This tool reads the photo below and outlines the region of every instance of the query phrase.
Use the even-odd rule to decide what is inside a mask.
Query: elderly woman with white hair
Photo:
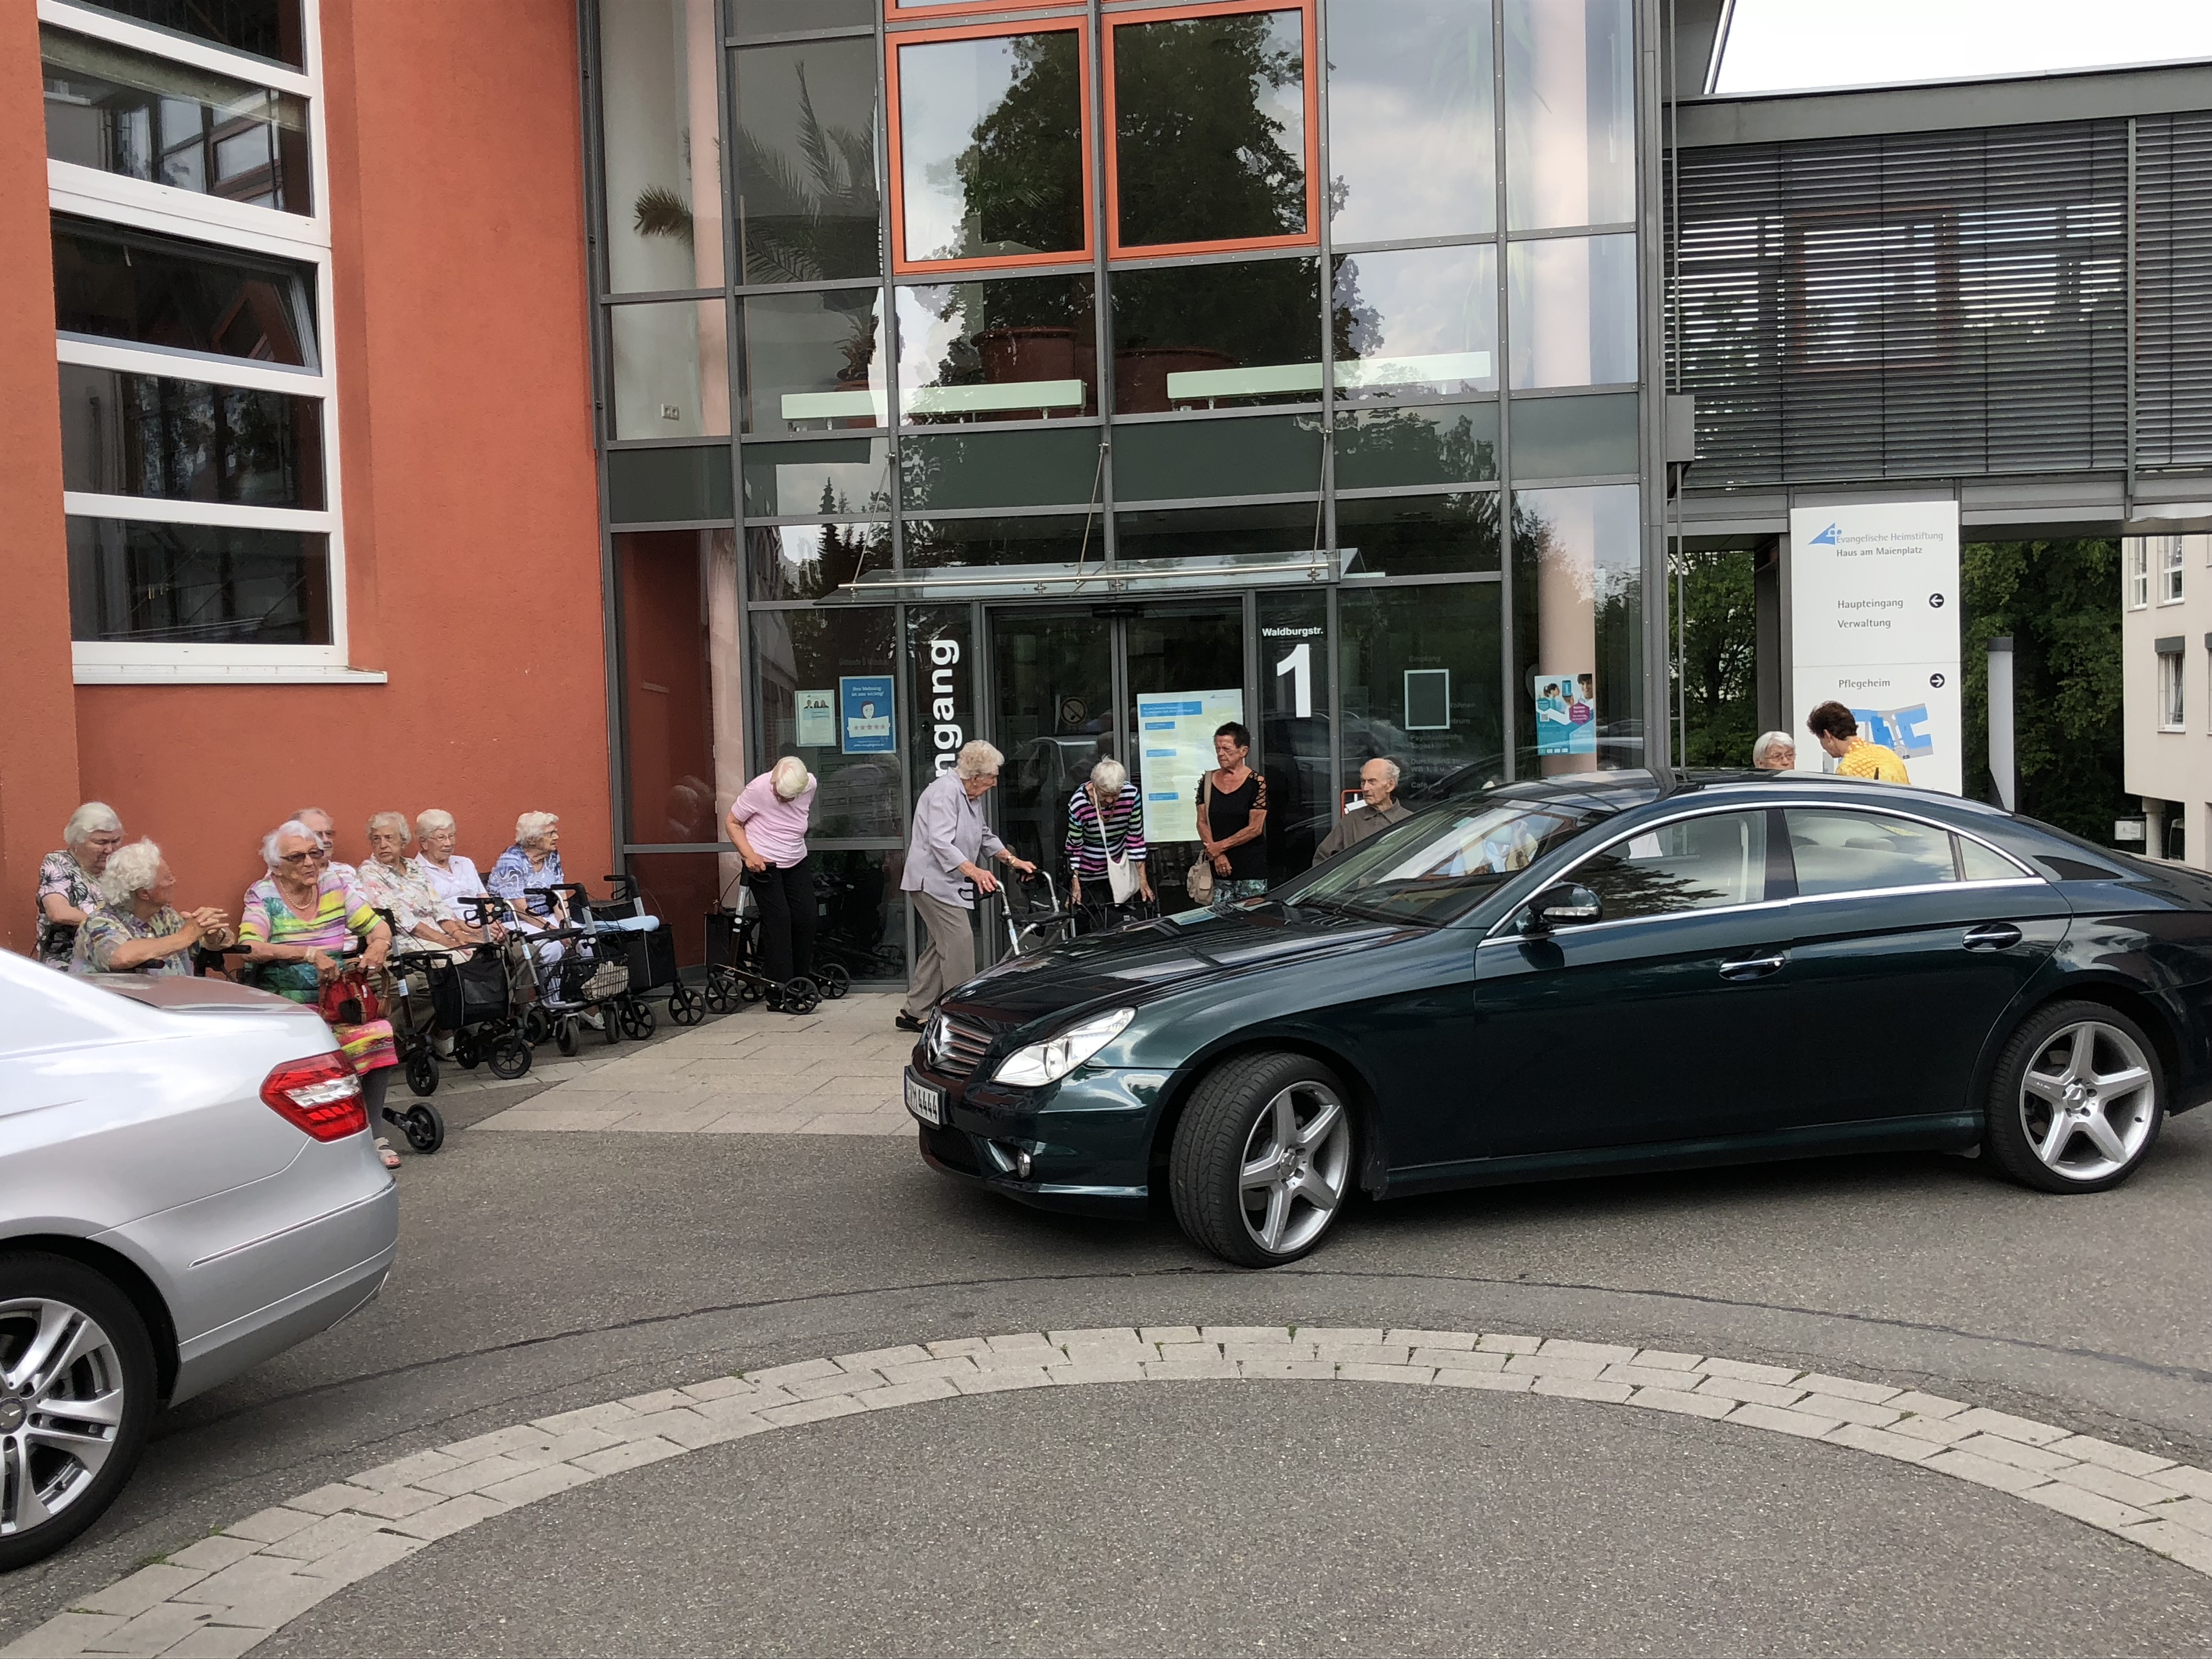
[[[511,920],[525,936],[562,927],[567,919],[566,896],[549,892],[567,881],[559,854],[559,821],[556,814],[528,811],[518,817],[514,842],[496,860],[488,881],[490,890],[512,906]]]
[[[82,803],[71,815],[64,830],[64,848],[46,855],[41,863],[37,890],[37,960],[60,971],[70,969],[77,931],[101,896],[97,883],[107,859],[124,842],[123,824],[112,808],[100,801]]]
[[[746,867],[748,884],[760,906],[763,963],[768,977],[777,985],[811,975],[817,909],[806,836],[818,782],[799,757],[785,755],[769,771],[750,780],[727,811],[726,829]],[[782,1000],[771,992],[768,1006],[781,1008]]]
[[[1152,898],[1139,794],[1121,763],[1108,756],[1096,762],[1086,784],[1074,793],[1067,805],[1067,825],[1063,850],[1072,873],[1070,904],[1082,904],[1085,883],[1091,883],[1094,902],[1120,905],[1134,896],[1148,902]]]
[[[100,896],[77,930],[70,971],[81,975],[100,974],[183,975],[191,972],[191,952],[198,945],[218,950],[231,944],[233,934],[224,911],[208,906],[181,914],[172,904],[177,880],[158,847],[149,840],[123,846],[107,857],[100,880]]]
[[[975,945],[970,917],[977,896],[998,891],[998,880],[979,860],[987,855],[1027,874],[1036,868],[1007,848],[983,820],[981,798],[998,783],[1005,757],[988,743],[972,741],[959,750],[954,766],[927,785],[917,799],[902,884],[929,936],[915,968],[906,1003],[893,1023],[902,1030],[920,1032],[945,994],[975,975]]]
[[[484,934],[433,885],[420,860],[410,856],[406,850],[412,836],[404,814],[389,810],[374,814],[367,823],[366,836],[372,855],[357,870],[362,887],[373,903],[391,914],[398,927],[394,948],[403,955],[429,951],[465,950],[484,941]]]

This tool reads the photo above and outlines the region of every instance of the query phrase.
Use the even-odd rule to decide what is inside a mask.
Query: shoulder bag
[[[1213,893],[1216,873],[1201,845],[1200,854],[1189,868],[1186,879],[1188,895],[1195,904],[1202,905],[1210,904]],[[1206,816],[1206,826],[1210,830],[1210,810],[1213,792],[1211,770],[1204,778],[1200,812]]]
[[[1121,852],[1116,854],[1107,835],[1104,810],[1095,787],[1088,789],[1097,824],[1109,894],[1115,905],[1125,903],[1136,893],[1138,884],[1137,873],[1127,854],[1126,833]]]

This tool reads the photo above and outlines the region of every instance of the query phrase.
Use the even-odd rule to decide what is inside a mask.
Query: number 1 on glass
[[[1279,681],[1288,676],[1291,682],[1295,715],[1303,718],[1312,715],[1311,647],[1310,642],[1301,642],[1290,649],[1276,665],[1275,677]]]

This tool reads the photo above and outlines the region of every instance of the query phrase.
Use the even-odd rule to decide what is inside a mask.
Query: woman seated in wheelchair
[[[339,955],[354,939],[363,942],[358,969],[364,975],[379,979],[392,943],[391,931],[357,884],[329,871],[329,854],[313,831],[295,818],[279,826],[262,843],[269,874],[247,890],[237,933],[258,984],[286,999],[318,1006],[338,1038],[339,1047],[359,1076],[370,1122],[378,1122],[396,1049],[392,1024],[343,1000],[339,981],[348,971]],[[397,1156],[384,1149],[386,1166],[397,1167]]]
[[[209,906],[180,914],[172,904],[177,880],[158,847],[149,840],[120,848],[108,857],[97,880],[99,895],[77,930],[70,969],[76,974],[185,975],[191,972],[194,948],[222,949],[233,941],[226,914]]]

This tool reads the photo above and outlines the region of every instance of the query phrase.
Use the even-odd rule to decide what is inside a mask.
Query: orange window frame
[[[1091,116],[1093,70],[1089,27],[1085,19],[1079,15],[897,32],[886,37],[885,86],[888,178],[890,202],[891,270],[898,276],[1035,266],[1077,266],[1093,262],[1097,236],[1091,179],[1097,140]],[[1072,32],[1078,35],[1084,238],[1080,249],[1018,255],[996,255],[945,260],[915,260],[906,257],[900,55],[903,47],[962,39],[1004,38],[1054,32]]]
[[[1107,14],[1101,58],[1105,86],[1104,128],[1108,255],[1110,259],[1137,259],[1195,253],[1293,248],[1318,248],[1321,211],[1319,79],[1322,73],[1316,0],[1229,0],[1224,3],[1199,3]],[[1117,92],[1114,52],[1115,33],[1121,28],[1199,18],[1293,10],[1301,14],[1304,71],[1303,78],[1307,228],[1302,233],[1267,237],[1237,238],[1170,244],[1124,245],[1120,240]]]
[[[885,21],[894,23],[917,19],[969,15],[995,11],[1033,10],[1060,7],[1077,9],[1077,0],[930,0],[930,3],[901,7],[896,0],[882,0]]]

